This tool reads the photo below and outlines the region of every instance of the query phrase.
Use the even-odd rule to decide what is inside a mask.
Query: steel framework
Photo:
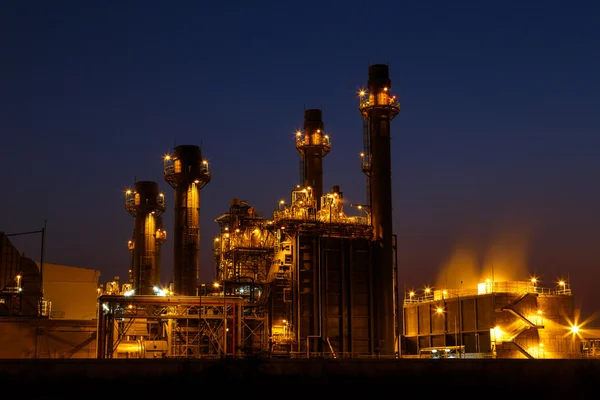
[[[257,352],[267,351],[267,323],[266,314],[262,308],[239,297],[218,295],[214,296],[126,296],[104,295],[99,298],[97,349],[97,358],[119,358],[119,347],[134,342],[143,350],[136,357],[165,357],[190,358],[247,356],[250,350]],[[145,343],[151,343],[153,347],[162,349],[159,354],[145,347]],[[156,346],[158,342],[164,346]]]

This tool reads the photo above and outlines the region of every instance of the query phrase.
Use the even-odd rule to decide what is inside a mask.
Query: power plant
[[[395,255],[395,239],[392,231],[391,186],[390,121],[399,113],[399,101],[390,93],[391,87],[387,65],[374,65],[369,68],[368,90],[360,92],[359,111],[364,120],[365,143],[361,161],[369,189],[364,204],[345,204],[343,193],[338,185],[325,194],[323,186],[323,158],[333,149],[329,135],[325,132],[322,109],[305,109],[303,130],[296,132],[296,149],[300,155],[300,181],[292,187],[289,200],[281,200],[271,218],[265,218],[243,199],[232,199],[226,212],[216,218],[221,233],[214,239],[215,281],[202,284],[198,281],[200,191],[211,179],[206,160],[202,159],[200,148],[192,145],[176,146],[174,153],[164,156],[164,178],[175,189],[174,278],[172,288],[160,288],[162,296],[150,296],[153,285],[139,286],[134,278],[134,295],[106,294],[99,298],[98,358],[110,358],[138,354],[148,341],[165,356],[203,357],[246,354],[267,354],[284,358],[299,354],[338,357],[380,356],[395,357],[399,354],[398,300]]]
[[[288,358],[576,358],[583,355],[600,356],[600,338],[587,339],[563,334],[573,327],[564,322],[576,312],[568,281],[554,289],[541,288],[535,281],[484,281],[476,289],[428,288],[421,293],[411,291],[401,296],[398,289],[397,240],[392,221],[391,122],[400,113],[400,102],[393,93],[387,64],[369,65],[367,87],[358,93],[358,114],[362,119],[363,147],[360,159],[366,190],[364,203],[346,203],[341,186],[323,187],[323,159],[333,150],[321,109],[305,109],[303,129],[295,133],[295,147],[300,156],[299,181],[290,185],[289,198],[280,200],[272,215],[263,216],[243,198],[232,198],[215,219],[220,231],[213,239],[214,281],[199,282],[201,190],[213,179],[207,161],[198,145],[179,145],[163,157],[163,178],[173,190],[174,226],[168,236],[173,242],[173,282],[165,288],[160,284],[162,248],[170,228],[163,226],[163,214],[169,211],[166,193],[161,192],[156,181],[138,181],[125,194],[125,209],[134,219],[133,235],[127,246],[131,254],[128,282],[121,283],[117,278],[98,287],[98,272],[44,263],[43,256],[39,264],[19,255],[6,235],[0,235],[0,317],[0,327],[11,340],[20,341],[27,350],[4,349],[15,358],[62,357],[111,359],[128,358],[235,358],[253,356]],[[67,302],[64,287],[72,288]],[[70,328],[64,331],[59,321],[64,321]],[[78,343],[69,350],[67,342]]]

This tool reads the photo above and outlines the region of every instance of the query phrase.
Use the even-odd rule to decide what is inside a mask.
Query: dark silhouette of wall
[[[107,394],[123,390],[140,395],[172,395],[205,392],[242,395],[245,391],[257,398],[317,398],[323,394],[369,394],[373,396],[391,394],[399,398],[403,395],[453,395],[463,396],[472,394],[478,398],[507,398],[507,394],[532,394],[554,398],[558,396],[584,394],[595,385],[600,372],[600,359],[540,360],[457,359],[453,360],[411,359],[356,359],[346,360],[324,359],[285,360],[249,358],[245,359],[200,360],[152,359],[121,360],[98,359],[62,360],[0,360],[0,384],[4,387],[19,387],[19,398],[49,398],[54,395],[76,395],[82,398],[106,398]]]

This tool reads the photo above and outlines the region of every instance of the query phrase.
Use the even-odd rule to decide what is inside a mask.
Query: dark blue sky
[[[392,126],[394,228],[398,236],[400,285],[415,289],[447,279],[445,265],[463,271],[450,274],[450,280],[463,280],[464,270],[495,267],[496,273],[510,264],[522,280],[534,273],[541,276],[543,286],[554,286],[558,277],[570,278],[577,303],[589,312],[600,309],[600,297],[595,286],[600,280],[600,203],[598,146],[600,94],[600,30],[597,23],[598,7],[591,2],[557,1],[449,2],[445,1],[313,2],[207,2],[5,1],[0,14],[1,35],[0,94],[1,169],[0,229],[8,233],[40,229],[47,219],[46,261],[101,270],[101,283],[126,274],[130,258],[126,245],[133,229],[133,220],[124,209],[124,190],[136,180],[156,180],[167,195],[166,229],[172,232],[172,189],[163,181],[161,156],[178,144],[201,144],[214,176],[202,193],[201,275],[204,281],[214,277],[210,245],[218,227],[213,218],[228,210],[230,198],[242,198],[270,217],[279,199],[288,197],[300,174],[293,133],[302,126],[304,108],[320,108],[334,148],[324,161],[326,191],[339,184],[348,202],[364,202],[365,186],[358,155],[362,149],[361,118],[357,110],[357,90],[366,83],[369,63],[389,63],[393,90],[403,105]],[[13,242],[34,259],[38,257],[39,239],[21,236]],[[166,282],[172,273],[172,243],[171,239],[163,246],[163,276]]]

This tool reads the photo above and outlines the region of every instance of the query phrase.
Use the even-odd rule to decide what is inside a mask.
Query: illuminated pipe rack
[[[218,357],[235,355],[238,348],[242,347],[245,339],[242,335],[247,329],[248,318],[244,317],[244,299],[232,296],[202,296],[198,297],[180,296],[125,296],[101,295],[99,299],[97,342],[97,358],[113,358],[120,341],[128,335],[128,329],[136,320],[145,321],[153,320],[165,326],[166,337],[161,339],[169,343],[167,357],[205,358],[209,355],[201,353],[199,338],[206,336],[209,340],[209,347],[214,350],[213,355]],[[176,339],[185,344],[176,345]],[[193,323],[194,329],[189,328]]]

